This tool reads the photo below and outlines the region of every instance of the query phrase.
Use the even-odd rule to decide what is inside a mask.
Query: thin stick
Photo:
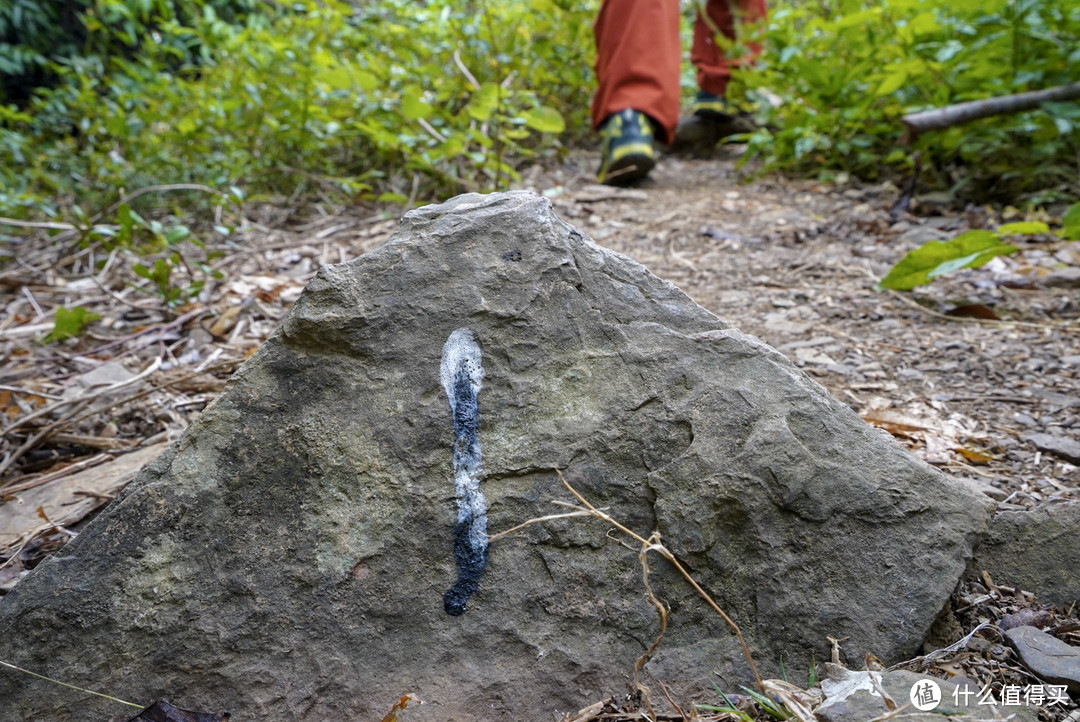
[[[455,50],[452,56],[453,61],[461,72],[471,84],[475,90],[480,90],[481,85],[476,78],[463,63],[460,54],[460,50]]]
[[[653,544],[616,522],[608,516],[597,510],[569,484],[560,470],[556,469],[556,473],[565,487],[587,507],[595,511],[596,515],[608,521],[618,528],[659,553],[672,564],[695,590],[729,626],[737,637],[745,657],[755,679],[756,685],[764,691],[763,684],[748,646],[738,626],[697,583],[666,547],[659,543]],[[659,533],[655,535],[659,540]]]
[[[140,381],[156,371],[161,365],[160,358],[154,358],[146,369],[128,379],[111,384],[97,391],[78,397],[62,400],[56,403],[48,405],[19,419],[5,427],[0,435],[6,436],[32,420],[52,413],[70,404],[88,402]],[[1,474],[4,468],[0,468]]]
[[[145,706],[127,701],[108,695],[72,685],[48,677],[0,660],[0,665],[23,673],[42,680],[47,681],[76,691],[106,699],[115,702],[142,710]]]
[[[75,462],[61,469],[44,473],[19,477],[19,483],[0,488],[0,493],[7,495],[19,493],[98,465],[114,458],[114,454],[100,453],[94,456]]]
[[[584,508],[576,507],[564,502],[554,502],[559,505],[577,509],[573,513],[538,519],[531,519],[520,525],[490,537],[494,540],[544,519],[589,515],[603,520],[642,545],[638,558],[642,560],[645,585],[650,600],[660,613],[660,635],[643,656],[639,657],[634,668],[634,682],[642,689],[637,680],[637,672],[648,662],[648,658],[657,647],[667,625],[667,611],[649,588],[648,571],[645,555],[654,551],[672,564],[698,594],[723,619],[738,640],[747,664],[754,676],[754,681],[760,691],[768,693],[757,670],[757,666],[740,628],[700,586],[667,547],[660,543],[660,532],[653,532],[649,539],[622,525],[603,511],[595,507],[569,483],[561,470],[556,468],[555,473],[563,485]],[[645,694],[647,708],[648,690]]]
[[[1000,114],[1009,114],[1034,109],[1044,102],[1073,100],[1080,97],[1080,81],[1071,84],[1016,94],[970,101],[944,107],[903,116],[901,120],[908,132],[912,136],[931,130],[937,130]]]
[[[578,511],[560,514],[556,514],[532,519],[511,528],[488,537],[488,542],[490,543],[507,536],[515,532],[537,523],[566,518],[588,516],[593,516],[592,512],[585,510]]]
[[[32,435],[21,445],[5,458],[0,464],[0,476],[4,473],[15,461],[28,451],[32,449],[43,440],[67,424],[90,403],[90,399],[84,399],[73,408],[65,415],[54,422],[46,426],[37,433]]]

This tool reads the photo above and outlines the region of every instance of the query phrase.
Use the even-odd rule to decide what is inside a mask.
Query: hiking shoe
[[[694,115],[699,117],[721,121],[729,120],[733,115],[729,108],[725,97],[712,94],[702,90],[697,93],[692,107],[692,111]]]
[[[669,152],[676,155],[700,158],[707,158],[715,155],[717,146],[723,139],[735,135],[753,132],[755,127],[749,117],[738,113],[731,108],[723,97],[700,91],[693,102],[691,115],[680,120],[676,128],[674,139]]]
[[[601,164],[598,174],[598,181],[610,185],[626,185],[644,178],[656,164],[656,155],[653,145],[654,131],[650,120],[644,113],[631,109],[626,109],[609,117],[600,128],[601,140]]]

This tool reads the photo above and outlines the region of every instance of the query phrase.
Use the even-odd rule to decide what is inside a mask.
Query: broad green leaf
[[[972,230],[958,236],[950,241],[931,241],[910,252],[877,284],[878,288],[901,290],[908,290],[927,283],[934,278],[965,267],[977,268],[997,256],[1009,254],[1019,250],[1014,246],[1005,244],[997,234],[983,230]]]
[[[542,133],[562,133],[565,129],[565,122],[561,114],[555,109],[545,106],[541,106],[525,111],[523,115],[527,126]]]
[[[47,343],[80,336],[91,323],[101,319],[101,316],[82,307],[77,307],[70,309],[59,307],[56,311],[53,330],[43,339]]]
[[[427,119],[432,115],[434,108],[420,97],[421,91],[418,89],[412,88],[406,90],[402,99],[402,112],[406,119],[410,120]]]
[[[1076,203],[1068,208],[1062,218],[1062,228],[1060,232],[1061,236],[1067,240],[1080,240],[1080,203]]]
[[[905,69],[900,69],[887,75],[875,91],[876,96],[881,96],[889,94],[897,90],[903,86],[908,78],[908,71]]]
[[[190,133],[198,127],[198,123],[194,115],[195,114],[190,114],[177,121],[176,128],[177,132],[185,135]]]
[[[379,80],[375,75],[369,72],[361,70],[357,70],[352,73],[352,80],[358,87],[366,92],[371,92],[376,90],[379,86]]]
[[[350,70],[347,66],[339,65],[322,70],[320,74],[320,79],[326,83],[330,88],[341,90],[346,90],[351,88],[356,80],[356,74]]]
[[[187,238],[192,234],[188,227],[181,225],[170,228],[166,233],[165,238],[166,243],[171,245]]]
[[[479,90],[474,93],[467,108],[468,115],[478,121],[487,120],[496,109],[498,104],[499,93],[499,89],[497,85],[493,83],[484,83]]]
[[[914,17],[908,22],[908,26],[916,36],[924,35],[932,33],[938,30],[939,25],[933,12],[922,12]]]
[[[1032,221],[1027,222],[1017,222],[1005,224],[999,227],[996,232],[1001,237],[1012,235],[1032,235],[1049,233],[1049,227],[1045,222]]]

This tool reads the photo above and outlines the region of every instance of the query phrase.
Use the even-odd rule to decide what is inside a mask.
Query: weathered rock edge
[[[767,675],[782,661],[793,676],[827,655],[826,635],[849,637],[844,650],[857,661],[867,650],[890,662],[912,655],[961,574],[989,510],[982,496],[911,457],[882,432],[872,429],[770,347],[731,328],[633,261],[598,246],[555,217],[545,198],[517,192],[461,198],[408,213],[391,242],[351,263],[323,268],[271,339],[239,370],[221,397],[75,541],[41,565],[0,604],[0,659],[122,698],[148,702],[163,696],[189,709],[230,710],[237,719],[378,719],[402,693],[414,692],[428,704],[408,710],[410,720],[545,718],[606,694],[623,692],[634,660],[657,634],[657,616],[644,596],[636,556],[608,538],[601,522],[574,519],[538,525],[491,546],[487,570],[463,617],[444,613],[442,594],[453,582],[452,423],[439,378],[440,348],[454,328],[469,327],[483,351],[485,374],[479,425],[491,532],[555,510],[548,501],[568,498],[548,469],[559,466],[589,499],[641,533],[655,529],[741,626]],[[650,581],[672,610],[668,636],[646,670],[683,693],[722,676],[725,687],[746,679],[746,667],[727,629],[660,560]],[[103,719],[124,709],[3,671],[0,675],[0,719]]]

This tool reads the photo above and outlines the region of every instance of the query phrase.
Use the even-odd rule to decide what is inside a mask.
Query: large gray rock
[[[643,535],[656,528],[699,581],[740,624],[766,675],[782,661],[792,672],[828,655],[827,635],[849,638],[843,648],[856,661],[869,651],[890,662],[913,655],[962,572],[988,513],[981,496],[911,457],[767,346],[732,329],[640,265],[593,244],[554,216],[548,201],[528,193],[464,197],[409,213],[392,241],[355,262],[323,268],[275,334],[236,375],[222,396],[75,541],[41,566],[0,604],[0,659],[73,683],[144,703],[163,696],[188,709],[230,710],[236,719],[379,719],[402,693],[415,693],[427,704],[407,710],[408,720],[545,719],[625,688],[634,662],[659,631],[656,613],[644,594],[638,560],[597,520],[569,519],[537,525],[477,551],[477,520],[460,521],[454,479],[474,508],[485,497],[491,534],[552,511],[551,499],[570,499],[550,469],[558,467],[591,501]],[[747,668],[728,629],[660,559],[652,562],[652,589],[672,607],[667,637],[645,671],[684,694],[707,685],[719,669],[727,686],[747,680]],[[102,719],[123,709],[5,671],[0,674],[0,719]],[[482,352],[482,379],[466,333],[443,364],[443,345],[460,328],[468,328]],[[443,604],[457,576],[454,551],[465,568],[487,565],[475,594],[467,574]],[[456,430],[446,392],[460,393]],[[470,427],[466,412],[477,400],[480,424]],[[468,486],[482,452],[479,490]]]
[[[1019,587],[1036,594],[1039,600],[1065,608],[1080,601],[1080,530],[1080,501],[1059,499],[1048,501],[1029,511],[1004,511],[993,516],[987,533],[979,544],[969,568],[971,576],[986,570],[996,583]]]

